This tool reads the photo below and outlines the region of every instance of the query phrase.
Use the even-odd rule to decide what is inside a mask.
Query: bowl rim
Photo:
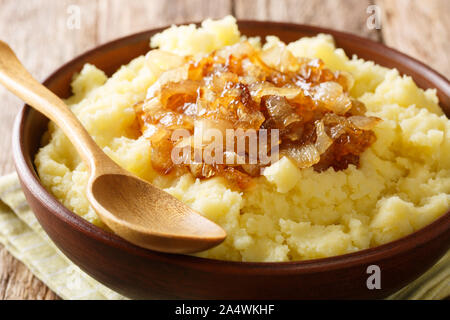
[[[33,164],[33,157],[29,155],[31,167],[27,161],[24,148],[24,131],[27,117],[33,109],[25,104],[17,115],[14,125],[12,137],[12,145],[14,161],[20,180],[27,184],[22,187],[27,189],[53,217],[61,220],[87,237],[119,250],[124,250],[131,254],[203,271],[209,271],[220,265],[222,272],[261,275],[269,274],[309,273],[341,269],[386,259],[392,256],[404,253],[422,245],[450,231],[450,210],[434,221],[422,228],[408,235],[382,245],[345,254],[329,257],[297,261],[277,262],[251,262],[218,260],[193,256],[157,252],[136,246],[119,237],[96,226],[71,211],[50,194],[41,183]],[[400,58],[417,71],[426,71],[428,80],[433,83],[440,83],[450,91],[450,82],[441,74],[419,61],[381,43],[349,33],[326,28],[302,24],[268,21],[246,20],[238,20],[238,25],[258,25],[265,28],[273,26],[318,34],[323,33],[331,34],[334,38],[341,38],[358,42],[363,46],[384,50],[393,62]],[[95,47],[79,55],[65,63],[47,77],[43,83],[47,84],[52,79],[64,73],[66,68],[85,59],[98,50],[119,46],[122,42],[154,32],[159,32],[170,26],[166,26],[147,30],[122,37]],[[449,96],[449,91],[444,93]],[[200,22],[192,22],[198,25]]]

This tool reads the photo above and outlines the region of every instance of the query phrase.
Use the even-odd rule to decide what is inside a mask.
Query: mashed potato
[[[190,173],[180,177],[158,175],[151,167],[149,142],[130,129],[135,122],[134,104],[144,99],[148,88],[156,79],[142,55],[121,68],[109,79],[96,66],[86,65],[74,79],[72,86],[74,95],[66,101],[96,141],[110,157],[126,169],[162,188],[223,227],[228,235],[224,243],[198,255],[217,259],[247,261],[284,261],[320,258],[348,253],[382,244],[404,236],[423,227],[445,213],[450,208],[450,122],[439,107],[435,90],[421,90],[409,76],[400,76],[397,70],[391,70],[354,57],[348,58],[342,49],[336,49],[331,36],[322,34],[312,38],[303,38],[287,45],[294,55],[321,58],[331,70],[342,70],[351,73],[356,81],[350,94],[365,103],[369,115],[384,119],[374,128],[378,140],[361,155],[360,168],[351,165],[347,170],[335,171],[331,168],[318,174],[312,168],[299,169],[286,157],[266,169],[263,176],[257,178],[255,187],[241,192],[230,189],[221,177],[197,181]],[[104,227],[86,198],[85,189],[88,179],[88,170],[69,141],[54,123],[50,123],[35,161],[38,172],[44,185],[68,208],[94,224]],[[199,29],[192,25],[171,28],[153,37],[150,45],[179,54],[202,54],[242,40],[234,18],[227,17],[218,21],[206,20]],[[281,41],[275,37],[267,37],[265,46]],[[255,46],[260,46],[259,39],[248,39]]]

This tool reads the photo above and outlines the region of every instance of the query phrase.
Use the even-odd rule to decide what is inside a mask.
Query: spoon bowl
[[[170,248],[172,253],[180,253],[193,252],[205,250],[222,242],[226,235],[222,228],[198,214],[190,213],[190,209],[183,203],[173,198],[169,193],[160,192],[158,188],[126,172],[113,174],[103,174],[95,177],[89,183],[88,197],[91,204],[100,215],[105,223],[118,234],[132,243],[147,248],[161,248],[157,251],[166,251],[165,248]]]
[[[60,126],[80,154],[90,171],[90,177],[87,189],[87,197],[101,219],[110,229],[123,238],[134,244],[145,248],[163,252],[176,253],[191,253],[205,250],[221,243],[226,237],[225,231],[217,225],[202,216],[174,197],[133,175],[120,167],[105,154],[88,133],[80,122],[63,101],[32,77],[25,69],[9,46],[0,40],[0,83],[34,108],[41,112]]]

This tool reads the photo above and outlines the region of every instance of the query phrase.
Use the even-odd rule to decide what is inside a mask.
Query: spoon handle
[[[76,148],[85,162],[89,167],[91,172],[97,167],[96,164],[107,161],[112,162],[104,153],[89,134],[77,118],[61,99],[41,84],[25,69],[12,50],[7,44],[0,40],[0,81],[4,86],[21,99],[56,123],[64,132]]]

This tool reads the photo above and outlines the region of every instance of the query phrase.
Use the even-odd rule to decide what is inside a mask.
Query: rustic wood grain
[[[154,0],[150,1],[134,0],[99,0],[98,31],[99,42],[103,43],[122,36],[157,27],[165,26],[170,24],[202,20],[207,17],[216,18],[220,18],[231,13],[231,0],[172,0],[168,1]],[[126,7],[124,9],[124,3],[126,3]]]
[[[435,69],[448,78],[450,78],[450,1],[446,0],[398,0],[394,1],[390,0],[376,0],[376,4],[380,6],[383,12],[382,21],[382,35],[383,39],[386,44],[414,57]]]
[[[42,79],[64,62],[69,60],[76,55],[95,45],[96,37],[94,30],[96,21],[95,15],[87,14],[82,16],[83,31],[79,30],[71,30],[66,27],[67,13],[67,7],[75,2],[70,0],[53,1],[49,0],[20,1],[12,0],[0,0],[0,38],[10,44],[24,64],[37,79]],[[0,98],[3,105],[0,109],[1,131],[0,150],[10,150],[10,135],[13,120],[22,104],[20,100],[0,86]],[[12,157],[11,152],[0,152],[0,175],[13,170]],[[97,3],[88,0],[77,1],[83,11],[95,12]]]
[[[448,53],[450,48],[450,20],[447,16],[450,11],[450,2],[446,0],[255,0],[55,0],[0,0],[0,38],[8,42],[16,52],[25,65],[38,79],[42,79],[58,66],[84,51],[115,38],[146,29],[179,22],[202,20],[208,17],[217,18],[232,13],[240,19],[275,20],[317,25],[350,32],[379,41],[384,41],[389,45],[415,57],[434,67],[449,78],[450,70]],[[3,248],[0,252],[0,299],[54,299],[58,297],[29,272],[24,265],[15,259]],[[22,103],[16,98],[0,87],[0,137],[0,175],[13,170],[10,139],[13,120]],[[369,30],[365,24],[369,15],[366,11],[367,7],[373,4],[379,5],[383,13],[381,30]],[[81,28],[72,30],[66,27],[69,5],[78,5],[81,11]]]
[[[3,248],[0,252],[0,299],[40,299],[51,300],[58,299],[55,293],[54,293],[31,273],[23,264],[14,258]]]
[[[235,0],[234,6],[236,17],[242,19],[270,20],[315,25],[353,33],[376,40],[379,38],[378,31],[367,28],[366,21],[369,16],[366,12],[367,7],[373,3],[369,0],[345,0],[341,1],[331,0],[286,0],[282,1],[276,0]]]

